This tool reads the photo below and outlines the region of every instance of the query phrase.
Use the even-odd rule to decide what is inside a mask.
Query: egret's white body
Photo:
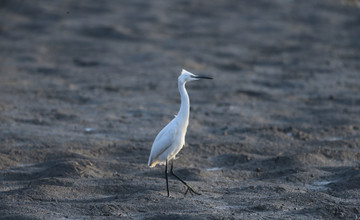
[[[162,165],[166,163],[165,162],[175,158],[175,157],[183,147],[185,143],[185,137],[189,121],[190,107],[190,103],[188,94],[185,88],[185,82],[190,81],[189,76],[190,73],[185,70],[184,69],[178,79],[178,86],[181,98],[181,104],[180,109],[178,113],[172,121],[162,129],[156,137],[153,143],[148,163],[149,167],[153,167],[158,164]]]
[[[153,143],[148,163],[148,166],[153,167],[159,164],[161,165],[166,164],[166,168],[165,172],[167,181],[167,162],[172,161],[179,152],[183,147],[185,143],[185,137],[189,121],[190,109],[190,103],[188,94],[185,88],[186,82],[191,81],[197,80],[201,78],[210,79],[213,78],[193,74],[183,69],[181,74],[178,78],[178,88],[180,93],[181,99],[181,104],[180,109],[178,113],[175,118],[170,121],[170,123],[163,128],[156,137]],[[188,190],[194,192],[190,186],[189,186],[172,172],[172,165],[171,168],[171,173],[188,187]],[[169,189],[168,191],[168,197],[169,195]]]

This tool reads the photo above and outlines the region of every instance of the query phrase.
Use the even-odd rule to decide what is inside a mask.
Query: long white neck
[[[185,88],[185,82],[183,82],[183,83],[179,81],[178,84],[178,86],[181,98],[181,104],[180,109],[178,113],[177,118],[181,118],[182,120],[182,121],[186,122],[186,126],[187,126],[189,118],[190,108],[190,102],[188,94]]]

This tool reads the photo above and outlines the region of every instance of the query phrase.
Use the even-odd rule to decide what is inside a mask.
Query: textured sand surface
[[[0,5],[0,213],[1,219],[106,219],[110,218],[157,219],[327,219],[335,218],[360,219],[360,8],[333,0],[299,1],[295,0],[251,1],[214,0],[140,1],[91,1],[1,0]],[[191,112],[186,144],[175,163],[175,171],[203,195],[198,196],[184,195],[185,187],[173,178],[169,179],[171,196],[167,199],[163,167],[149,168],[147,162],[152,142],[159,131],[177,113],[180,101],[176,79],[182,68],[198,74],[212,75],[215,80],[187,83],[191,104]]]

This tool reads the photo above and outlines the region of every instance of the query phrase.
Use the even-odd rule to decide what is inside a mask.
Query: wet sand
[[[300,1],[293,0],[255,1],[92,1],[33,1],[7,0],[0,3],[0,213],[2,219],[222,219],[359,219],[360,212],[360,9],[334,0]],[[184,195],[185,187],[173,178],[169,179],[171,198],[166,197],[165,183],[163,167],[149,168],[147,162],[152,142],[159,131],[177,113],[180,101],[176,79],[182,68],[198,74],[211,75],[215,80],[187,83],[191,104],[191,112],[186,144],[175,163],[175,171],[203,195],[198,196]]]

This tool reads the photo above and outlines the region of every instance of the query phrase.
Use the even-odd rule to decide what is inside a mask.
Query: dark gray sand
[[[360,8],[337,0],[209,1],[204,0],[154,1],[47,1],[1,0],[0,8],[0,219],[106,219],[110,218],[155,219],[327,219],[333,218],[360,219]],[[175,163],[175,170],[199,192],[201,196],[183,195],[185,187],[173,178],[170,179],[171,198],[166,197],[165,183],[163,167],[149,168],[147,162],[152,142],[158,132],[177,113],[180,101],[176,79],[182,68],[198,74],[212,75],[215,80],[194,82],[187,85],[191,101],[191,112],[186,144]]]

